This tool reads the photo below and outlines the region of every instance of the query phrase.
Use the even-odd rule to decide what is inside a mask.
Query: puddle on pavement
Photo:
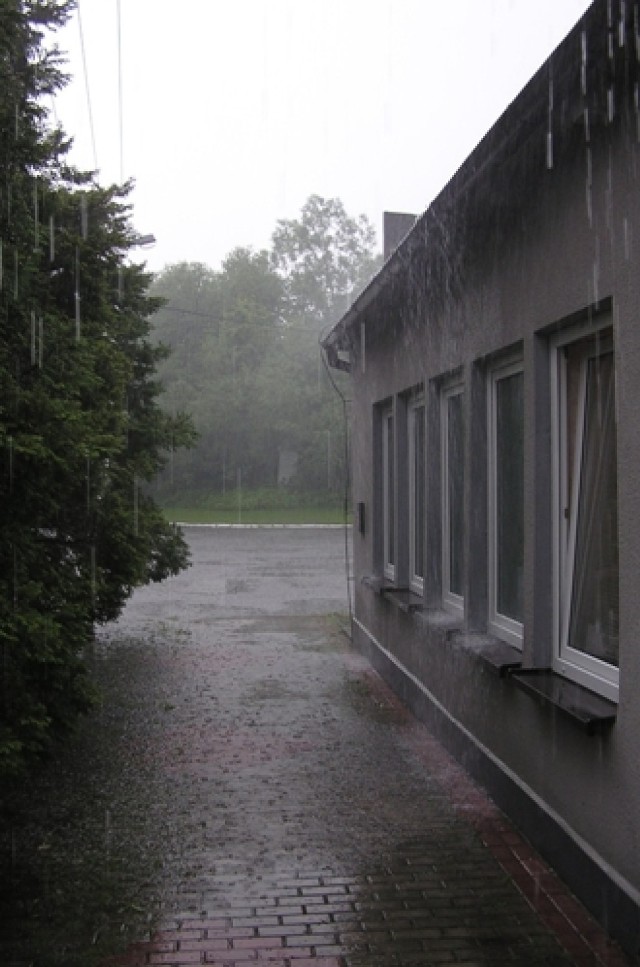
[[[405,707],[400,705],[397,699],[391,696],[388,688],[370,667],[361,668],[358,664],[358,668],[345,675],[339,686],[334,691],[335,699],[351,707],[356,714],[376,723],[387,725],[405,726],[413,720]]]
[[[290,615],[262,615],[258,618],[239,622],[236,626],[236,633],[240,635],[245,634],[260,639],[268,631],[295,636],[295,647],[302,651],[345,651],[347,647],[345,632],[348,621],[346,615],[334,614],[318,614],[316,609],[315,613],[296,614],[294,618]]]
[[[249,593],[257,589],[258,585],[258,581],[251,581],[244,579],[227,579],[225,589],[227,594],[232,594]]]
[[[243,701],[253,704],[268,701],[303,701],[309,699],[309,694],[308,690],[296,689],[292,688],[282,681],[275,679],[265,679],[255,685],[244,694]]]

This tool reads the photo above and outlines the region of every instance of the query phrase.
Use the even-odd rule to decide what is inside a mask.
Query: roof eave
[[[546,115],[539,108],[545,99],[550,76],[561,76],[564,69],[570,69],[576,55],[576,39],[581,31],[589,27],[597,18],[599,3],[595,2],[578,21],[575,26],[506,109],[422,215],[417,218],[412,228],[321,343],[326,351],[349,350],[349,330],[361,319],[363,314],[394,277],[409,261],[414,251],[427,237],[429,223],[442,221],[468,190],[487,174],[499,158],[514,151],[514,142],[524,142],[534,130],[544,130]],[[521,122],[523,117],[529,121],[528,125]]]

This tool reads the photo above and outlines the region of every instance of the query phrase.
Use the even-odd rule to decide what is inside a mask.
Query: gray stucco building
[[[424,214],[420,216],[324,342],[329,361],[353,374],[352,437],[355,584],[353,638],[393,686],[475,775],[629,952],[640,948],[640,30],[638,3],[597,0],[502,116]]]

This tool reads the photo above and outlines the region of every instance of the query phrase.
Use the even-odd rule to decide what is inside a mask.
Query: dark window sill
[[[423,610],[423,601],[422,597],[406,587],[400,587],[389,583],[383,578],[373,575],[364,575],[361,580],[363,585],[369,588],[377,594],[383,596],[398,608],[407,613],[412,613]]]
[[[429,625],[442,627],[451,643],[471,653],[493,673],[503,678],[508,677],[518,687],[536,699],[540,704],[554,708],[590,735],[603,732],[615,722],[617,714],[617,704],[581,686],[570,681],[548,668],[522,668],[522,654],[518,649],[490,635],[465,632],[455,625],[458,619],[449,613],[424,608],[423,598],[409,589],[390,584],[385,578],[375,575],[364,575],[361,580],[364,585],[399,609],[410,614],[417,613],[422,621],[427,621]]]
[[[451,640],[472,653],[495,674],[501,677],[505,677],[509,674],[521,668],[522,662],[522,653],[516,648],[490,635],[460,632],[451,633]]]
[[[617,705],[581,686],[568,680],[549,669],[527,668],[512,672],[511,677],[516,685],[537,699],[541,704],[553,707],[572,720],[589,734],[601,732],[615,722],[617,713]]]
[[[412,613],[423,610],[423,601],[422,597],[409,589],[405,588],[397,588],[388,588],[383,591],[384,597],[401,610],[407,613]]]

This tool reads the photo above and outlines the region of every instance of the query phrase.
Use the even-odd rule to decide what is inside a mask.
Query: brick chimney
[[[383,255],[385,262],[388,258],[414,226],[417,216],[413,214],[393,212],[383,212]]]

